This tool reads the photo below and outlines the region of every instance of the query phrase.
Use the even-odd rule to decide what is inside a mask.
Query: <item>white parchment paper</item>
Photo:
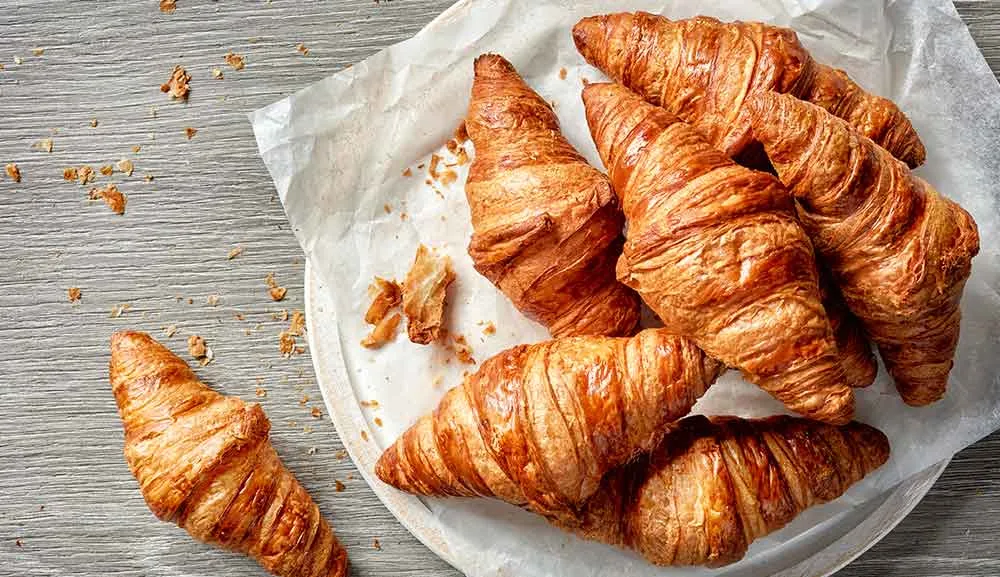
[[[474,270],[465,250],[472,230],[463,189],[467,166],[456,168],[460,179],[450,186],[426,184],[428,156],[437,151],[448,164],[455,159],[442,148],[464,115],[472,82],[472,59],[484,52],[499,52],[512,61],[531,86],[553,102],[567,138],[597,166],[602,166],[588,133],[580,99],[581,80],[604,78],[576,53],[569,30],[580,17],[597,13],[641,9],[680,18],[702,13],[725,19],[755,19],[793,27],[817,59],[844,69],[864,87],[895,100],[910,117],[927,147],[927,162],[917,173],[974,214],[983,242],[964,295],[961,340],[947,398],[925,409],[904,406],[883,369],[875,385],[858,393],[858,418],[887,432],[894,452],[889,463],[836,502],[809,511],[784,530],[757,542],[744,562],[714,574],[743,575],[832,522],[847,511],[1000,427],[1000,110],[1000,88],[950,1],[902,0],[885,4],[863,0],[773,0],[678,2],[646,0],[464,0],[451,8],[416,36],[251,115],[258,144],[302,248],[327,286],[332,287],[343,354],[357,400],[378,399],[380,409],[365,411],[369,419],[381,418],[374,441],[384,448],[474,367],[459,364],[445,348],[410,344],[402,329],[397,341],[375,352],[358,346],[369,328],[363,321],[368,285],[376,275],[403,279],[420,242],[451,255],[458,277],[449,294],[449,328],[466,336],[479,361],[512,345],[546,339],[546,330],[520,315],[500,293]],[[646,574],[695,575],[712,573],[701,569],[655,569],[631,554],[575,540],[522,511],[497,502],[427,500],[447,535],[460,535],[469,574],[555,575]],[[709,414],[768,415],[783,411],[777,401],[729,373],[701,401],[696,410]],[[483,322],[495,322],[497,334],[485,336]]]

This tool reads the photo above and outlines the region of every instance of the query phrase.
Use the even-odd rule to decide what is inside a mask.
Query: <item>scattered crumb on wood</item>
[[[224,75],[222,70],[218,68],[213,68],[211,72],[213,78],[216,79],[223,79]]]
[[[347,451],[343,449],[339,450],[334,453],[334,458],[339,461],[344,460],[348,455]]]
[[[19,548],[23,548],[23,540],[19,538],[15,540],[15,545]]]
[[[45,53],[45,48],[38,47],[36,48],[32,48],[31,50],[33,55],[37,57],[37,56],[41,56]]]
[[[294,336],[285,331],[279,332],[279,351],[282,356],[289,357],[293,355],[296,349],[296,342]]]
[[[137,153],[136,154],[140,153],[142,148],[141,145],[134,145],[132,148],[133,153]]]
[[[378,538],[374,538],[373,541],[373,548],[377,550],[381,551],[382,549],[380,542]]]
[[[310,413],[313,418],[317,418],[317,419],[321,418],[323,414],[321,409],[315,406],[311,408]]]
[[[300,406],[304,406],[308,403],[310,399],[309,395],[305,394],[303,394],[298,401]]]
[[[176,0],[160,0],[159,4],[159,8],[161,12],[166,13],[173,13],[176,8]]]
[[[241,246],[237,245],[237,246],[233,248],[228,252],[227,256],[227,260],[232,260],[242,255],[245,249]]]
[[[21,182],[21,173],[19,168],[16,163],[9,163],[5,165],[5,171],[8,176],[12,180],[17,183]]]
[[[255,390],[255,396],[259,398],[263,398],[267,397],[267,391],[266,389],[261,387],[257,387]]]
[[[114,171],[114,167],[111,165],[102,165],[99,169],[100,173],[105,176],[111,176]]]
[[[134,165],[132,161],[128,159],[122,159],[118,161],[117,166],[119,170],[129,176],[132,176],[134,169]]]
[[[33,147],[39,150],[51,153],[53,149],[53,140],[50,138],[46,138],[34,143]]]
[[[196,135],[198,131],[196,128],[190,127],[186,127],[185,130],[185,134],[188,140],[190,140]]]
[[[285,321],[288,319],[288,313],[287,309],[281,309],[280,311],[272,312],[271,316],[272,320],[276,320]]]
[[[188,83],[191,78],[184,68],[178,65],[174,67],[169,80],[160,87],[161,91],[168,94],[172,99],[176,99],[187,100],[190,89]]]
[[[110,318],[118,318],[125,314],[131,307],[131,305],[127,303],[123,303],[112,307],[110,315]]]
[[[19,65],[23,64],[23,59],[20,55],[15,55],[13,58],[15,65]]]
[[[85,186],[91,183],[95,180],[96,176],[94,171],[89,165],[85,165],[77,169],[77,180],[81,186]]]
[[[127,201],[127,197],[120,191],[113,182],[102,188],[95,188],[90,191],[89,196],[90,200],[95,200],[99,199],[103,200],[112,211],[119,215],[124,215]]]
[[[70,303],[74,303],[80,301],[82,294],[81,289],[77,287],[70,287],[67,292],[69,301]]]
[[[245,66],[245,61],[244,56],[230,51],[225,55],[225,62],[235,70],[242,70]]]
[[[291,334],[295,336],[303,336],[305,329],[305,315],[303,311],[299,310],[295,310],[292,314],[288,331]]]
[[[208,351],[208,347],[203,337],[196,335],[189,336],[187,341],[189,354],[194,358],[199,361],[207,357]]]
[[[445,299],[448,286],[456,279],[449,256],[438,256],[422,244],[418,248],[413,264],[408,272],[403,288],[403,309],[408,319],[407,328],[409,338],[413,343],[427,344],[439,338],[444,313]]]
[[[282,301],[286,297],[287,289],[284,287],[270,287],[269,290],[269,295],[272,300],[276,302]]]
[[[401,320],[401,316],[398,312],[386,316],[379,321],[368,335],[361,341],[361,345],[366,348],[373,349],[379,348],[395,339],[396,332]]]
[[[369,324],[376,325],[381,322],[391,309],[398,307],[402,300],[402,287],[394,280],[389,280],[379,277],[375,277],[374,282],[369,288],[369,294],[372,295],[372,301],[364,316],[365,322]]]
[[[339,480],[335,480],[335,491],[338,492],[344,492],[346,488],[345,484]]]
[[[97,118],[93,118],[90,122],[90,127],[95,128],[98,126],[99,122]]]
[[[78,178],[78,173],[77,169],[73,167],[69,167],[64,169],[63,174],[63,179],[67,181],[76,181]]]
[[[309,48],[304,45],[304,43],[300,43],[296,45],[296,50],[304,56],[308,55],[309,53]]]
[[[567,69],[563,67],[564,68],[560,68],[559,73],[559,77],[560,79],[565,80],[567,76]]]
[[[173,336],[177,333],[178,329],[176,325],[172,324],[164,328],[164,333],[167,338],[169,338]]]
[[[206,296],[206,303],[210,306],[215,306],[219,303],[219,299],[218,295],[213,294]]]

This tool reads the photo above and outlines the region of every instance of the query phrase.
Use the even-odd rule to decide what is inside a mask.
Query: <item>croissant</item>
[[[838,498],[853,484],[886,462],[891,450],[886,436],[875,428],[855,422],[840,427],[784,416],[748,421],[732,417],[708,419],[700,415],[686,418],[675,425],[654,452],[608,475],[575,523],[555,523],[586,538],[633,549],[654,564],[721,566],[742,559],[751,542],[784,526],[808,507]]]
[[[845,372],[846,383],[853,388],[867,387],[873,383],[878,369],[876,361],[872,352],[871,345],[858,318],[851,313],[834,281],[822,266],[818,267],[820,292],[824,309],[828,317],[840,357],[840,362]]]
[[[506,294],[519,310],[547,327],[553,336],[592,335],[632,335],[639,319],[639,297],[615,280],[614,261],[620,251],[622,219],[607,178],[587,163],[561,134],[557,118],[549,104],[527,86],[510,63],[497,55],[489,54],[478,57],[466,125],[476,151],[465,188],[474,230],[468,250],[476,269]]]
[[[347,555],[309,495],[282,463],[268,439],[270,424],[260,406],[214,392],[201,383],[186,363],[148,335],[140,332],[117,332],[111,339],[110,380],[125,429],[125,458],[150,509],[159,519],[176,523],[200,541],[248,554],[278,577],[341,577],[347,574]]]
[[[648,329],[631,338],[573,337],[513,347],[487,360],[476,373],[467,377],[462,385],[449,390],[434,412],[423,416],[381,455],[375,470],[381,480],[401,490],[422,495],[496,497],[553,518],[570,515],[597,490],[603,474],[655,446],[668,424],[685,415],[724,368],[686,339],[670,335],[662,329]]]
[[[879,146],[821,108],[784,95],[763,92],[750,102],[752,126],[782,180],[799,201],[799,218],[833,273],[848,306],[862,321],[866,331],[876,345],[906,404],[924,406],[944,396],[959,334],[960,313],[959,302],[980,242],[974,219],[956,203],[944,197]]]
[[[739,166],[721,152],[711,147],[691,126],[616,84],[589,84],[583,94],[589,127],[624,211],[629,230],[617,267],[619,280],[634,289],[672,331],[693,339],[707,354],[743,371],[746,376],[795,412],[834,424],[847,422],[853,414],[854,392],[846,385],[831,327],[820,300],[814,249],[795,218],[791,197],[773,176]]]
[[[815,103],[851,123],[854,127],[912,167],[924,163],[925,149],[909,120],[893,102],[865,91],[842,72],[814,61],[793,30],[754,22],[724,22],[703,16],[677,21],[642,12],[595,16],[583,19],[573,28],[573,36],[578,49],[585,59],[612,78],[696,127],[713,145],[734,157],[753,152],[748,110],[744,103],[754,94],[770,90],[790,94]]]

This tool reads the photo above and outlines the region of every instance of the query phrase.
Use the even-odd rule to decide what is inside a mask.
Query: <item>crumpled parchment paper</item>
[[[925,409],[904,406],[883,369],[875,385],[859,392],[857,418],[881,428],[891,439],[893,455],[889,463],[836,502],[807,512],[789,527],[754,544],[746,560],[717,574],[742,575],[780,567],[781,552],[814,536],[844,513],[1000,427],[1000,110],[1000,87],[950,1],[901,0],[885,3],[856,0],[653,1],[467,0],[457,3],[416,36],[250,115],[258,144],[299,242],[320,277],[333,291],[344,359],[358,400],[378,399],[380,407],[365,414],[382,419],[374,441],[384,448],[469,370],[441,345],[419,346],[407,341],[404,326],[395,342],[375,352],[358,345],[369,329],[362,318],[369,301],[366,289],[375,275],[403,279],[420,242],[451,256],[459,279],[450,292],[447,324],[452,332],[465,335],[479,361],[515,344],[543,340],[547,332],[518,313],[500,292],[475,272],[465,250],[471,231],[463,187],[467,166],[454,167],[460,178],[450,186],[426,184],[429,156],[436,151],[447,165],[455,159],[442,148],[465,114],[475,56],[496,51],[512,61],[531,86],[554,103],[566,135],[596,166],[602,166],[587,132],[580,95],[582,79],[604,78],[575,52],[569,29],[580,17],[601,12],[642,9],[682,19],[700,13],[729,19],[754,19],[793,27],[817,59],[844,69],[864,87],[895,100],[910,117],[927,147],[928,159],[917,173],[970,211],[978,222],[983,244],[965,292],[961,340],[947,398]],[[496,502],[427,500],[469,575],[707,574],[703,569],[656,569],[633,555],[571,538],[524,511]],[[769,415],[783,410],[777,402],[730,372],[713,387],[696,409],[707,414]],[[496,335],[484,335],[485,322],[495,323]]]

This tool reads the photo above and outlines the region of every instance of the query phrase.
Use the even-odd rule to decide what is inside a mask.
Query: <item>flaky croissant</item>
[[[441,496],[493,496],[553,518],[570,516],[594,493],[605,473],[655,446],[668,424],[687,414],[723,368],[686,339],[670,335],[662,329],[648,329],[631,338],[575,337],[513,347],[487,360],[476,373],[448,392],[433,413],[423,416],[383,453],[376,466],[377,477],[392,486],[415,494]]]
[[[786,95],[762,93],[750,102],[752,126],[783,182],[799,201],[799,217],[833,274],[850,309],[861,319],[869,336],[875,341],[905,403],[922,406],[938,400],[945,392],[959,333],[961,296],[979,245],[978,230],[972,217],[956,203],[944,197],[880,147],[822,109]]]
[[[259,405],[218,394],[202,384],[184,361],[143,332],[117,332],[111,339],[110,379],[125,431],[125,458],[150,509],[158,518],[178,524],[198,540],[245,553],[279,577],[341,577],[347,574],[347,555],[305,489],[283,465],[268,439],[270,424]]]
[[[471,101],[465,123],[476,150],[465,188],[474,230],[468,250],[477,270],[502,290],[520,311],[547,327],[553,336],[591,335],[623,336],[633,334],[638,321],[639,301],[636,295],[615,280],[614,263],[621,246],[621,215],[606,177],[587,163],[561,134],[556,116],[547,102],[527,86],[510,63],[498,55],[486,54],[476,59]]]
[[[870,343],[858,318],[849,310],[836,284],[824,267],[818,265],[820,291],[822,302],[831,326],[838,351],[840,362],[844,370],[847,385],[853,388],[867,387],[874,382],[878,368]]]
[[[924,147],[908,119],[893,102],[865,91],[842,72],[814,61],[793,30],[754,22],[724,22],[705,16],[673,21],[661,16],[637,12],[594,16],[581,20],[573,30],[574,41],[582,55],[612,78],[695,126],[713,145],[734,157],[747,152],[752,141],[746,100],[752,95],[769,90],[791,94],[819,105],[851,123],[854,127],[911,166],[921,165],[926,157]]]
[[[814,249],[795,218],[791,196],[772,175],[743,168],[709,144],[687,124],[617,84],[587,85],[583,94],[589,127],[624,211],[628,227],[627,238],[618,265],[618,279],[635,290],[672,331],[691,338],[711,356],[742,370],[747,377],[795,411],[815,419],[840,424],[853,416],[854,392],[846,385],[831,327],[820,299]]]
[[[676,424],[655,451],[608,475],[575,524],[555,522],[586,538],[633,549],[654,564],[721,566],[742,559],[751,542],[784,526],[808,507],[835,499],[856,482],[886,462],[891,451],[886,436],[875,428],[855,422],[840,427],[784,416],[758,420],[744,420],[736,418],[692,416]]]

